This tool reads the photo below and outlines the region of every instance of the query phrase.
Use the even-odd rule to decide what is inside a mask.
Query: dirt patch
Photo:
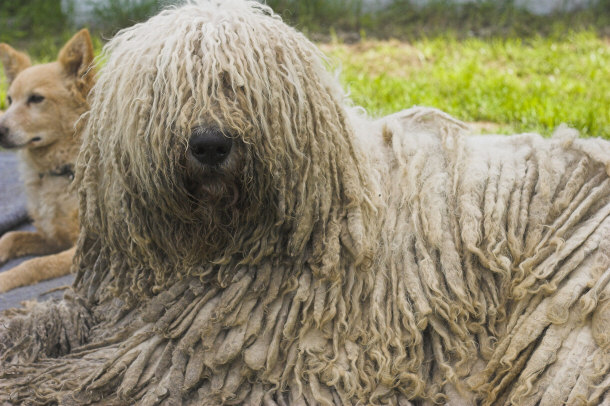
[[[484,134],[499,133],[501,125],[497,123],[485,121],[479,121],[477,122],[468,122],[467,124],[471,129],[475,133],[480,134]]]
[[[351,44],[339,43],[323,43],[317,44],[324,53],[332,57],[334,56],[345,55],[341,59],[348,60],[360,70],[368,75],[377,76],[383,75],[395,77],[405,77],[414,69],[418,69],[430,62],[421,50],[407,42],[400,41],[393,39],[384,41],[372,40],[362,41]]]

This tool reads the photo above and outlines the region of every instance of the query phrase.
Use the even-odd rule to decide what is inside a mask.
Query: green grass
[[[4,110],[7,106],[6,105],[6,93],[7,87],[6,80],[3,69],[0,69],[0,110]]]
[[[495,123],[491,131],[508,132],[536,131],[548,135],[562,122],[579,129],[584,136],[600,136],[610,139],[610,43],[590,31],[564,35],[559,39],[538,37],[525,40],[515,39],[497,39],[485,40],[473,38],[460,40],[450,37],[416,40],[410,43],[394,41],[365,41],[351,46],[335,42],[320,45],[341,70],[341,79],[356,104],[363,106],[373,115],[387,114],[416,105],[437,107],[465,121]],[[5,108],[6,90],[3,77],[0,72],[0,108]]]
[[[538,37],[526,41],[517,39],[496,39],[488,41],[477,39],[458,40],[450,38],[421,39],[408,44],[395,41],[367,42],[354,45],[330,44],[322,46],[325,51],[342,69],[341,79],[350,92],[354,101],[376,115],[386,114],[416,105],[435,106],[465,121],[498,123],[500,132],[537,131],[547,135],[562,122],[579,129],[585,136],[600,136],[610,139],[610,44],[591,32],[569,34],[558,40]]]

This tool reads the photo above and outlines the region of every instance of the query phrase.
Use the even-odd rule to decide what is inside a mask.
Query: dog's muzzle
[[[230,154],[233,142],[232,139],[223,134],[220,130],[213,128],[206,128],[198,127],[194,129],[189,141],[189,149],[190,153],[196,160],[205,165],[216,166],[224,162]]]

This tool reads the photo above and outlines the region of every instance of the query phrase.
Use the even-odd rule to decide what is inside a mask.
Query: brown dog
[[[36,232],[18,231],[9,232],[0,237],[0,264],[17,257],[28,255],[49,255],[28,260],[8,271],[0,273],[0,292],[69,273],[74,252],[73,246],[78,234],[78,206],[75,192],[71,190],[74,163],[80,148],[80,135],[75,126],[80,116],[88,110],[87,96],[94,82],[94,73],[92,69],[93,49],[89,33],[85,28],[72,37],[59,53],[57,61],[50,63],[32,66],[29,57],[5,44],[0,44],[0,57],[10,86],[7,95],[8,108],[0,117],[0,146],[9,149],[18,149],[21,159],[21,172],[25,185],[28,202],[28,212],[36,228]]]

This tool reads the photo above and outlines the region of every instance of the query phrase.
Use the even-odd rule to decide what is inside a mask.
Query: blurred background
[[[364,106],[372,116],[385,114],[416,105],[435,106],[471,124],[477,131],[501,133],[535,131],[548,135],[562,122],[577,128],[585,135],[610,138],[610,0],[266,0],[268,4],[288,22],[303,32],[324,50],[356,104]],[[54,61],[61,45],[80,28],[88,26],[94,37],[96,52],[100,52],[104,42],[120,29],[146,19],[163,8],[180,2],[163,0],[0,0],[0,40],[29,53],[35,62]],[[0,74],[0,109],[5,108],[6,83]]]

